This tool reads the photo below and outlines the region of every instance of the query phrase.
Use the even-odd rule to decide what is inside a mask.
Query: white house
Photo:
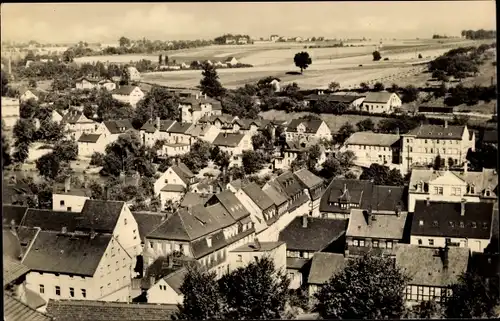
[[[394,134],[375,133],[367,131],[363,132],[357,132],[352,134],[345,142],[340,150],[343,152],[348,150],[353,152],[356,157],[356,162],[369,166],[374,163],[381,165],[386,165],[395,163],[399,163],[400,157],[399,157],[401,141],[400,142],[401,136]]]
[[[83,77],[83,78],[78,79],[75,83],[75,85],[76,89],[83,90],[88,90],[99,87],[98,86],[99,80],[100,79]]]
[[[134,108],[140,100],[145,96],[144,92],[137,86],[122,86],[112,91],[112,97],[117,100],[126,103],[130,104]]]
[[[287,141],[295,140],[301,143],[303,142],[307,144],[314,143],[322,139],[326,139],[330,140],[332,134],[330,129],[326,123],[322,120],[318,119],[313,119],[309,120],[303,119],[293,119],[286,127],[286,131],[285,133]]]
[[[193,123],[196,124],[203,117],[209,117],[215,115],[222,115],[222,109],[220,101],[211,98],[204,95],[195,94],[196,95],[183,98],[179,103],[180,114],[180,118],[181,122]]]
[[[237,65],[239,62],[235,57],[231,56],[229,57],[223,62],[229,65]]]
[[[193,141],[196,141],[197,139],[211,143],[213,143],[213,142],[220,132],[220,129],[213,125],[209,124],[196,124],[191,127],[190,127],[186,133],[186,134],[190,135],[193,139]]]
[[[87,118],[81,111],[75,110],[69,110],[63,117],[61,121],[64,125],[67,132],[68,132],[69,138],[74,138],[72,139],[78,140],[82,134],[92,134],[99,128],[99,124],[94,121]]]
[[[109,91],[112,91],[116,89],[116,83],[111,80],[106,79],[98,82],[99,89],[100,88],[104,88]]]
[[[429,201],[416,201],[411,228],[410,244],[432,247],[444,247],[448,244],[468,248],[473,252],[483,252],[490,242],[492,236],[493,226],[493,219],[494,203],[469,203],[465,199],[461,202]]]
[[[70,177],[65,180],[64,188],[60,188],[60,186],[55,186],[52,195],[52,209],[55,211],[62,211],[73,212],[77,213],[81,212],[85,204],[86,200],[90,200],[91,193],[88,189],[72,187],[70,181]]]
[[[172,200],[170,201],[176,202],[180,201],[186,190],[195,183],[195,176],[184,163],[179,163],[170,167],[155,181],[154,186],[154,191],[155,195],[160,195],[161,204],[165,204],[167,200]]]
[[[34,92],[28,89],[21,89],[19,92],[20,96],[19,98],[20,102],[24,102],[30,100],[30,99],[34,99],[36,101],[40,100],[39,99],[39,97],[33,93]]]
[[[231,162],[230,166],[241,166],[242,158],[241,156],[244,150],[253,150],[253,146],[251,140],[251,136],[246,134],[234,133],[220,133],[216,138],[213,143],[214,145],[219,147],[223,151],[228,153],[231,157]]]
[[[378,114],[385,113],[389,114],[394,112],[396,108],[400,108],[402,105],[402,101],[396,93],[391,93],[383,91],[384,92],[369,92],[363,102],[360,108],[364,111],[367,111],[371,113],[376,113]]]
[[[183,155],[189,153],[191,148],[190,144],[184,143],[164,143],[162,147],[158,152],[159,156],[171,156],[171,157]]]
[[[54,109],[54,110],[51,111],[51,121],[58,123],[60,123],[62,121],[63,117],[60,112]]]
[[[286,243],[278,241],[270,242],[262,242],[256,238],[253,243],[248,243],[234,249],[228,253],[229,268],[231,272],[236,269],[245,267],[249,264],[259,259],[266,257],[272,260],[277,271],[281,271],[282,273],[286,273],[286,264],[287,260],[286,255]]]
[[[78,139],[77,143],[78,147],[78,156],[81,157],[89,158],[95,153],[104,153],[108,142],[104,136],[104,134],[89,134],[83,133]]]
[[[142,139],[143,144],[149,147],[153,147],[157,140],[166,140],[170,135],[166,132],[177,122],[173,120],[162,120],[158,117],[154,120],[149,120],[141,127],[140,131]]]
[[[132,123],[127,119],[120,120],[113,120],[105,121],[101,123],[96,131],[96,134],[102,134],[106,140],[107,144],[114,142],[118,139],[119,136],[129,131],[134,131]]]
[[[412,170],[408,191],[408,203],[409,213],[414,211],[416,201],[421,200],[440,201],[461,202],[462,198],[469,202],[495,202],[497,198],[496,191],[498,184],[498,176],[495,170],[491,169],[485,169],[481,172],[471,172],[467,170],[467,166],[465,165],[465,170],[460,172],[458,171],[437,171],[430,169],[416,169]]]

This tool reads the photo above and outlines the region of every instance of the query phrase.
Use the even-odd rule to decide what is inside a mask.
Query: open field
[[[348,122],[355,126],[357,122],[369,118],[376,124],[381,120],[386,118],[376,116],[354,115],[343,115],[323,114],[318,115],[324,120],[329,127],[332,133],[336,133],[342,125]],[[283,111],[273,110],[268,111],[259,113],[264,119],[285,121],[289,121],[295,119],[306,116],[311,113],[305,112],[287,113]]]

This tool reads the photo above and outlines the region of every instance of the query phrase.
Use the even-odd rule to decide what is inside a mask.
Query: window
[[[434,240],[433,239],[429,239],[428,241],[430,246],[433,246],[434,244]]]
[[[86,298],[86,289],[81,289],[81,293],[83,298]]]
[[[379,246],[379,241],[377,240],[373,240],[372,245],[374,248],[378,248]]]
[[[476,222],[472,222],[472,228],[477,228],[477,226]]]
[[[430,299],[434,300],[435,298],[435,289],[434,287],[430,287],[429,290],[429,295]]]
[[[353,243],[354,246],[359,246],[359,241],[358,240],[354,240]]]
[[[153,242],[149,242],[150,249],[151,248],[153,248]]]
[[[64,206],[65,205],[65,201],[63,200],[60,201],[60,206]]]
[[[61,294],[60,287],[59,286],[55,286],[55,292],[57,296],[60,296]]]
[[[438,227],[438,221],[434,220],[436,221],[433,221],[433,225],[434,227]]]
[[[364,240],[360,240],[359,242],[361,247],[364,247],[365,245],[365,241]]]
[[[392,249],[393,247],[393,242],[392,241],[388,241],[386,242],[386,246],[388,249]]]
[[[124,218],[124,224],[127,225],[127,220],[128,219]]]
[[[242,262],[242,255],[238,255],[237,260],[237,262]]]
[[[67,207],[67,211],[72,211],[72,207]]]
[[[429,143],[427,142],[429,141],[425,140],[425,144]]]
[[[44,294],[44,286],[45,285],[41,284],[39,286],[39,292],[42,294]]]
[[[422,245],[422,239],[418,239],[418,245]]]
[[[460,224],[460,228],[464,228],[465,226],[463,221],[461,221]]]
[[[454,188],[456,187],[452,188],[452,195],[459,196],[461,195],[461,188]]]
[[[423,226],[424,225],[424,221],[423,220],[419,220],[419,226]]]
[[[449,226],[453,228],[455,226],[454,222],[450,221],[449,222]]]
[[[418,286],[417,289],[417,301],[419,301],[423,300],[423,296],[424,288],[423,286]]]
[[[74,297],[75,293],[74,290],[75,289],[71,287],[69,288],[70,296],[73,297]]]
[[[411,300],[411,292],[412,288],[411,286],[407,286],[406,289],[406,300]]]

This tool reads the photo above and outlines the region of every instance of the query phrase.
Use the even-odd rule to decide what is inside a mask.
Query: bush
[[[91,157],[90,164],[90,165],[99,167],[104,165],[104,154],[98,152],[94,152]]]

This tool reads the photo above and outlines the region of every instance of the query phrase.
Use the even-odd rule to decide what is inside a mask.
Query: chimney
[[[448,128],[448,120],[445,120],[444,124],[444,128]]]
[[[302,226],[303,228],[307,228],[308,226],[308,218],[306,214],[305,213],[302,217]]]
[[[168,267],[171,268],[172,268],[174,264],[173,265],[174,261],[173,263],[173,258],[174,257],[171,256],[167,257],[168,263]]]
[[[397,217],[400,217],[401,211],[402,209],[401,202],[398,202],[397,206],[396,204],[395,212]]]
[[[160,125],[161,125],[160,121],[160,117],[156,117],[156,127],[159,131],[160,129]]]
[[[429,206],[430,204],[430,199],[428,196],[426,199],[426,205]]]
[[[64,184],[64,189],[65,193],[69,192],[71,188],[71,177],[66,177]]]
[[[461,201],[461,216],[464,216],[465,214],[465,208],[466,200],[464,197]]]
[[[207,99],[207,95],[205,94],[204,93],[204,98]]]
[[[197,93],[195,97],[197,101],[199,99],[199,95]]]
[[[257,239],[259,238],[255,238],[254,243],[255,241],[255,247],[257,251],[261,249],[261,245],[259,240]]]
[[[344,195],[346,193],[347,189],[346,183],[345,185],[344,183],[343,191]]]
[[[371,207],[366,211],[367,217],[367,224],[370,225],[371,225],[373,220],[373,216]]]
[[[463,170],[464,174],[467,174],[468,172],[468,164],[466,160],[464,163]]]

